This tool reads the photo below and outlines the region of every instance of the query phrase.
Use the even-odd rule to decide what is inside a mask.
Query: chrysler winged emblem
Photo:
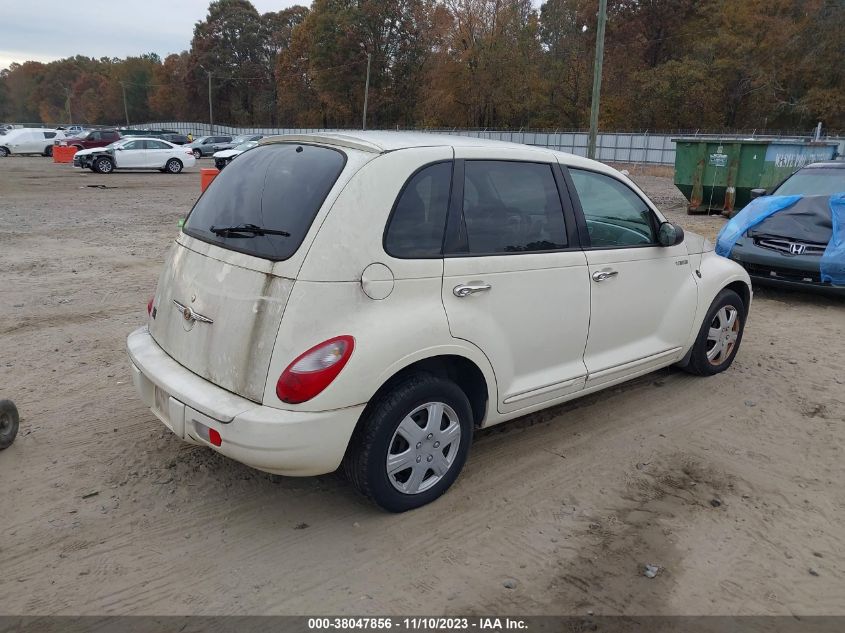
[[[178,310],[182,315],[185,321],[190,324],[197,321],[205,323],[212,324],[213,320],[195,311],[190,307],[185,305],[174,299],[172,300]]]

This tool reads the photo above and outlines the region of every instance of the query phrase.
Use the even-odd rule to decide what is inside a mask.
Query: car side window
[[[45,132],[44,135],[45,139],[51,139],[55,137],[57,133],[53,132]]]
[[[551,165],[538,163],[503,161],[473,161],[465,162],[463,213],[469,254],[515,253],[554,250],[566,248],[568,243],[562,205]]]
[[[153,150],[170,149],[169,145],[159,141],[149,140],[145,142],[146,144],[146,148]]]
[[[607,175],[589,171],[569,168],[570,173],[582,208],[590,238],[591,246],[595,248],[613,248],[652,245],[657,243],[654,214],[642,198],[621,181]]]
[[[126,143],[122,146],[124,150],[134,150],[143,149],[143,141],[138,141],[137,140]]]
[[[452,162],[443,162],[430,165],[415,173],[408,181],[397,199],[385,233],[384,244],[385,251],[391,256],[404,259],[440,257],[442,253],[442,247],[449,201],[452,172]]]

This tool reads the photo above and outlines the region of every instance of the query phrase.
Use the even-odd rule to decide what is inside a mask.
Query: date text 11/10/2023
[[[328,630],[391,630],[402,631],[461,630],[478,630],[489,631],[524,630],[528,628],[526,621],[520,618],[480,617],[467,618],[463,617],[424,617],[367,617],[309,618],[307,624],[309,630],[319,631]]]

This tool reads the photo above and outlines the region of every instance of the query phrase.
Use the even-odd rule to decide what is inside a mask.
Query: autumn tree
[[[367,59],[372,59],[367,123],[372,127],[450,127],[583,128],[588,124],[597,21],[598,0],[545,0],[538,6],[531,0],[314,0],[310,7],[297,6],[261,15],[249,0],[215,0],[209,4],[206,18],[196,24],[189,49],[161,59],[153,53],[123,59],[76,56],[48,63],[28,62],[0,70],[0,120],[118,124],[125,121],[123,93],[131,123],[153,120],[207,120],[209,73],[216,121],[237,125],[325,127],[359,127],[362,117]],[[600,121],[602,129],[637,130],[772,128],[809,130],[820,119],[833,131],[845,128],[842,100],[845,70],[845,1],[831,0],[609,0]]]

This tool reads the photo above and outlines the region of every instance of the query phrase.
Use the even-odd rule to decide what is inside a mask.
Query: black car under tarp
[[[793,241],[824,245],[830,242],[832,234],[832,221],[829,203],[830,195],[804,196],[790,207],[784,209],[772,215],[748,230],[747,235],[752,238],[763,236],[784,238]]]

